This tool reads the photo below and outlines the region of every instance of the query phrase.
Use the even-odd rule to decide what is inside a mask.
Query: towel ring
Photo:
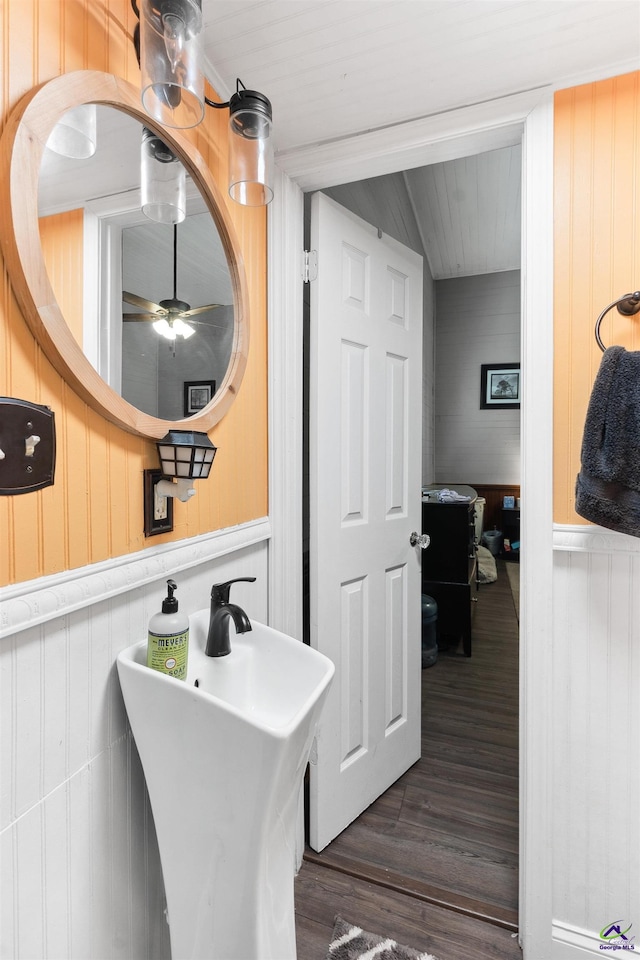
[[[607,313],[615,306],[617,306],[618,312],[625,316],[632,316],[640,312],[640,290],[630,294],[626,294],[614,301],[603,310],[596,321],[595,328],[595,337],[599,347],[604,352],[606,348],[600,336],[600,328],[602,321]]]

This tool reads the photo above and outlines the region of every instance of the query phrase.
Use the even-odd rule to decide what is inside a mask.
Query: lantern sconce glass
[[[165,437],[157,442],[157,447],[163,479],[157,483],[157,491],[162,496],[174,497],[186,503],[196,492],[192,482],[197,479],[207,479],[217,450],[205,432],[170,430]]]
[[[133,40],[141,72],[141,92],[143,108],[153,118],[167,127],[184,128],[196,126],[204,117],[205,105],[218,109],[229,108],[229,195],[238,203],[248,206],[264,206],[273,199],[273,164],[272,109],[269,99],[258,91],[246,89],[243,83],[237,78],[235,92],[227,102],[216,102],[204,96],[204,76],[201,65],[202,0],[139,0],[130,0],[138,20],[134,32]]]

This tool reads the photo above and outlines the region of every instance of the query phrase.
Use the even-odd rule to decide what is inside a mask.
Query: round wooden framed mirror
[[[97,412],[127,431],[153,439],[162,438],[170,428],[208,431],[227,412],[239,389],[246,365],[249,339],[248,297],[244,269],[237,238],[218,188],[198,151],[180,132],[159,127],[140,109],[138,89],[111,74],[82,70],[57,78],[29,92],[12,112],[0,142],[0,242],[16,297],[32,332],[53,365],[74,390]],[[40,172],[49,137],[61,118],[70,110],[87,103],[103,105],[128,116],[161,137],[179,159],[213,221],[226,261],[233,303],[232,328],[226,333],[227,351],[224,369],[216,376],[205,376],[201,367],[196,375],[180,374],[184,384],[195,383],[193,412],[186,416],[186,407],[171,419],[153,415],[123,397],[92,364],[59,303],[47,269],[41,238],[38,201]],[[197,386],[215,381],[213,396]],[[161,299],[146,292],[148,301]]]

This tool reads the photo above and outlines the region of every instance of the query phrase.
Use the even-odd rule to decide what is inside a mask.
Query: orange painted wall
[[[250,351],[245,375],[237,400],[222,421],[209,434],[219,450],[210,479],[197,484],[198,493],[188,504],[174,503],[174,532],[145,540],[143,530],[142,470],[159,465],[154,444],[119,429],[96,414],[68,388],[35,341],[17,307],[5,268],[0,278],[0,393],[49,405],[55,411],[58,449],[55,484],[37,493],[0,497],[0,585],[20,582],[248,521],[267,514],[267,447],[266,210],[240,207],[228,198],[227,205],[240,243],[250,294]],[[116,74],[139,86],[139,71],[131,39],[136,20],[129,0],[5,0],[0,6],[3,64],[0,116],[3,127],[9,111],[30,88],[71,70],[92,69]],[[186,133],[201,152],[226,197],[226,112],[209,110],[202,125]]]
[[[580,467],[580,450],[587,406],[602,355],[594,336],[594,325],[601,311],[611,302],[626,293],[640,289],[640,71],[615,78],[560,91],[555,96],[554,303],[555,346],[554,375],[554,520],[561,523],[587,523],[574,512],[574,482]],[[622,317],[614,308],[603,321],[601,335],[606,346],[620,344],[630,350],[640,350],[640,319]]]
[[[39,231],[45,264],[58,302],[68,325],[79,344],[83,343],[83,256],[84,212],[79,209],[39,218]]]

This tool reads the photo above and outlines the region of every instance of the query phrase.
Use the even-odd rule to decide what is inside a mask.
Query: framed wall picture
[[[481,388],[480,409],[516,409],[520,407],[521,393],[521,372],[519,363],[505,364],[481,364]]]
[[[173,531],[173,498],[160,495],[157,490],[157,483],[163,478],[160,469],[145,469],[144,474],[144,533],[146,537]]]
[[[216,380],[202,380],[200,381],[188,381],[184,382],[184,416],[190,416],[203,410],[208,404],[214,396],[216,388]]]

